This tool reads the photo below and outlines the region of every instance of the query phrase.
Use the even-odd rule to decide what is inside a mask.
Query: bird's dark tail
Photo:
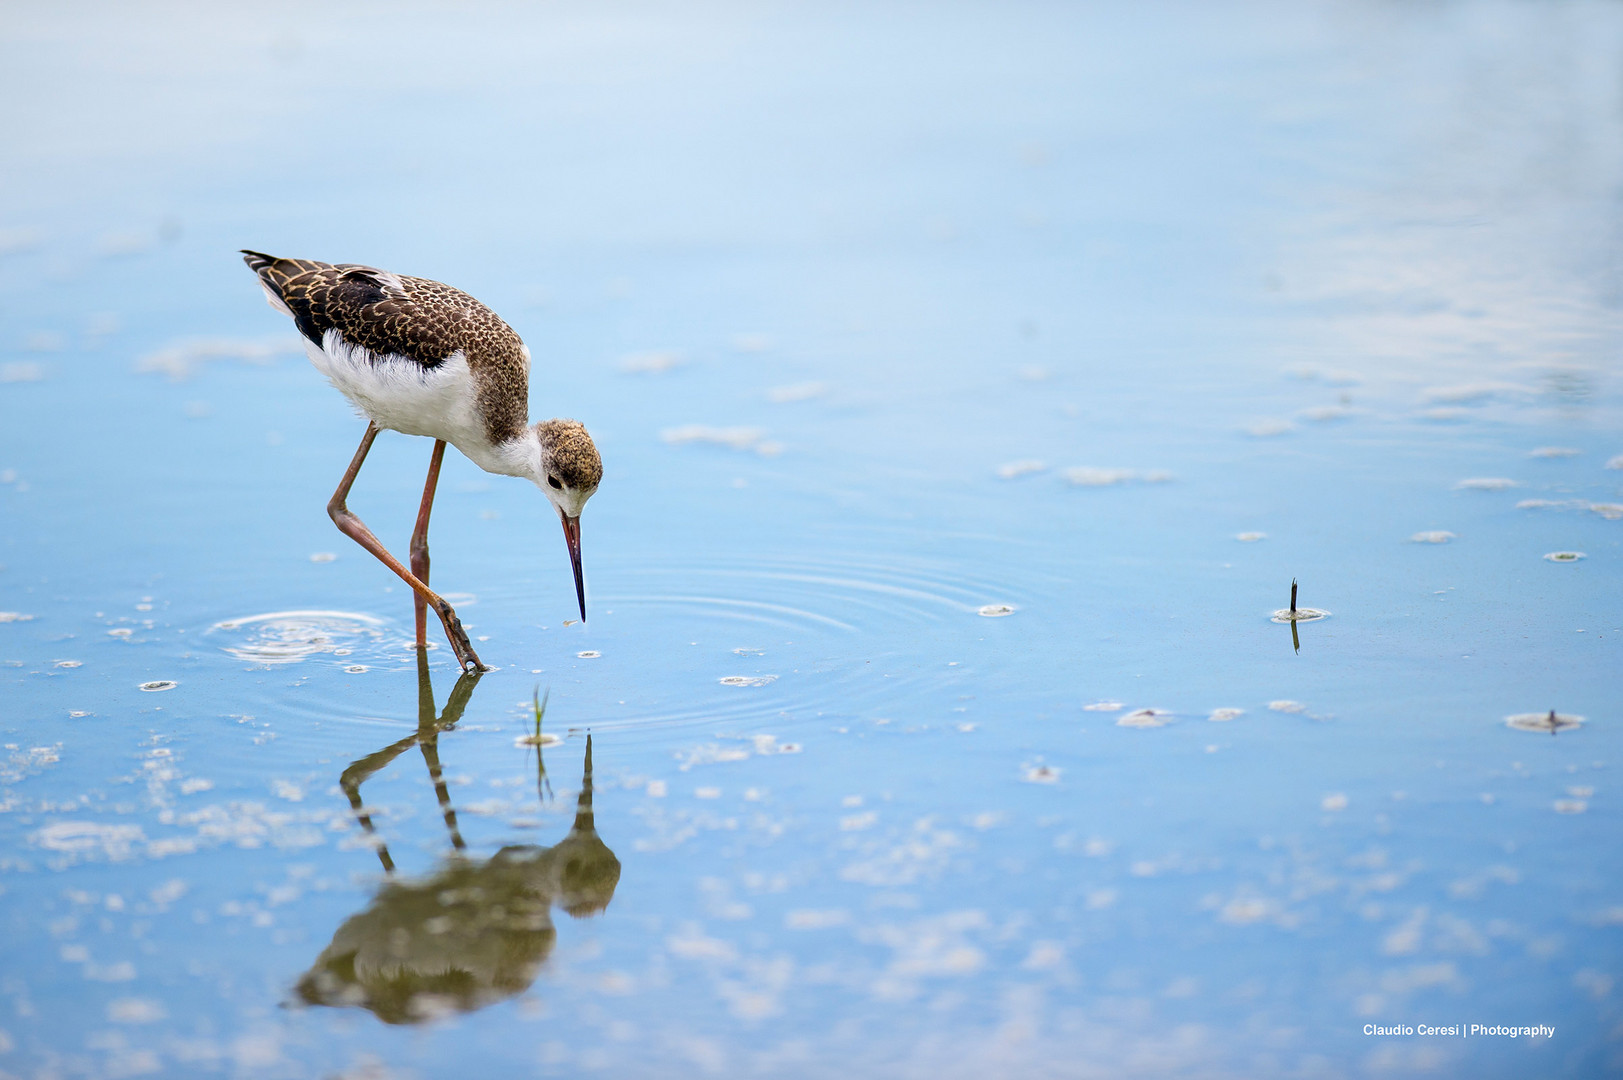
[[[258,276],[268,302],[273,308],[297,319],[297,315],[288,304],[286,297],[286,288],[290,280],[306,268],[299,265],[299,261],[283,259],[244,249],[242,253],[245,262]]]
[[[289,280],[303,274],[332,268],[332,264],[312,260],[280,258],[249,250],[243,249],[244,262],[269,286],[280,293]]]
[[[247,265],[257,273],[259,273],[272,266],[280,260],[272,256],[242,248],[241,252]]]

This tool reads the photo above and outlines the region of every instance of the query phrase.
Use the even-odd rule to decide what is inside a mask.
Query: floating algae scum
[[[1623,431],[1610,234],[1623,166],[1616,119],[1623,10],[1464,3],[1443,6],[997,7],[641,11],[459,9],[455,26],[408,4],[384,20],[316,6],[254,11],[17,10],[0,31],[0,80],[30,109],[8,144],[0,260],[0,1073],[15,1076],[1157,1077],[1596,1077],[1615,1064],[1623,945],[1618,773]],[[358,260],[460,285],[504,314],[535,352],[537,407],[589,421],[609,475],[591,504],[590,624],[580,625],[548,508],[448,454],[439,483],[434,567],[489,673],[462,682],[448,646],[415,652],[410,596],[321,513],[357,424],[265,311],[233,254],[242,245]],[[383,435],[349,504],[396,551],[406,547],[423,482],[421,448]],[[1364,1030],[1441,1022],[1553,1027],[1541,1037],[1394,1038]]]

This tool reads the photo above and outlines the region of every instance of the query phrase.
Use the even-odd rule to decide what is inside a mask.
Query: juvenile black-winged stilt
[[[311,360],[369,421],[365,436],[327,508],[337,527],[377,557],[414,590],[417,646],[426,646],[426,606],[435,608],[462,669],[484,669],[451,605],[429,588],[428,523],[445,446],[449,442],[486,472],[532,479],[557,510],[566,536],[581,617],[585,619],[579,515],[603,476],[600,457],[583,424],[560,418],[529,425],[527,399],[530,353],[516,333],[493,311],[469,295],[435,281],[398,275],[367,266],[279,258],[244,250],[245,262],[256,272],[271,306],[293,317]],[[409,571],[346,506],[347,495],[378,432],[386,429],[436,440],[410,548]]]

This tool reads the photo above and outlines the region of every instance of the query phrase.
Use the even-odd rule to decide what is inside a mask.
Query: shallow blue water
[[[1615,7],[1491,5],[765,9],[284,8],[245,17],[178,8],[19,15],[0,39],[8,115],[0,242],[0,693],[0,1069],[15,1076],[536,1074],[794,1076],[1593,1076],[1617,1069],[1623,914],[1615,791],[1623,506],[1616,195],[1623,172]],[[443,646],[419,678],[406,590],[327,522],[323,507],[362,431],[236,258],[242,246],[449,280],[501,311],[535,351],[534,410],[587,422],[607,469],[583,522],[590,620],[577,626],[562,537],[537,494],[448,455],[431,533],[435,574],[495,672],[462,684]],[[399,550],[410,530],[429,445],[385,434],[349,504]],[[1366,1035],[1365,1025],[1551,1026],[1550,1037]],[[1325,620],[1279,624],[1292,579]],[[1519,731],[1506,718],[1553,711],[1581,725]],[[594,835],[577,818],[589,732]],[[537,691],[548,693],[542,761],[529,745]]]

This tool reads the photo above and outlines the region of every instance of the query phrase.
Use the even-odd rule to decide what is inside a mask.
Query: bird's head
[[[580,544],[580,514],[586,502],[596,490],[602,478],[602,463],[595,446],[584,425],[572,419],[552,419],[535,424],[531,430],[539,447],[536,470],[532,478],[558,512],[566,538],[573,569],[581,618],[586,619]]]

